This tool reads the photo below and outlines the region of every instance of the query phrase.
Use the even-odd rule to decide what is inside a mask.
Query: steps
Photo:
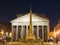
[[[10,42],[6,45],[51,45],[51,44],[47,42],[43,42],[40,40],[19,40],[21,41],[16,42],[18,41],[14,42]]]

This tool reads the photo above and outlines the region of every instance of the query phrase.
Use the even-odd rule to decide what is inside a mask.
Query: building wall
[[[58,38],[60,37],[60,22],[59,20],[57,24],[54,28],[54,32],[57,34],[55,34],[57,39]]]

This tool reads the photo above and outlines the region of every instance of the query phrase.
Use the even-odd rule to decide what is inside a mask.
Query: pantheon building
[[[12,40],[27,39],[26,38],[27,33],[28,34],[29,29],[30,17],[30,13],[29,13],[22,15],[23,14],[18,14],[17,18],[11,21],[10,21],[12,25]],[[48,19],[44,16],[42,15],[44,14],[40,14],[32,13],[32,30],[34,34],[36,39],[41,38],[39,39],[43,39],[43,41],[47,41],[49,38],[49,19]]]

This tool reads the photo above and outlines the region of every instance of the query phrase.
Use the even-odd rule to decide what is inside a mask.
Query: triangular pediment
[[[26,14],[25,15],[15,19],[10,22],[29,22],[30,20],[30,13]],[[32,14],[32,20],[33,22],[38,21],[49,21],[46,19],[41,17],[34,14]]]

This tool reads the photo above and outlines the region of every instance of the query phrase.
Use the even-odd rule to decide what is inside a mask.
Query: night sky
[[[16,14],[20,13],[25,14],[23,13],[28,13],[30,9],[30,5],[31,5],[33,12],[39,13],[40,14],[41,13],[46,15],[46,18],[47,16],[50,21],[51,30],[54,26],[55,26],[58,21],[60,17],[60,1],[56,0],[0,0],[0,22],[3,23],[10,23],[10,21],[16,18]]]

